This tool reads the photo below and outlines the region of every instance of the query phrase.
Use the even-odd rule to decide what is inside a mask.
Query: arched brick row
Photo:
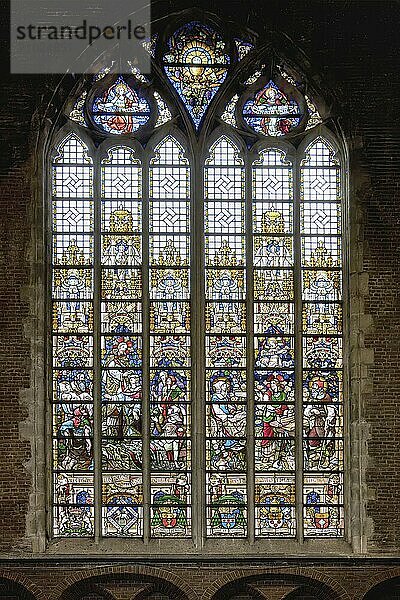
[[[276,593],[276,588],[282,587],[282,599],[287,600],[337,600],[348,598],[348,595],[335,591],[334,586],[327,583],[298,574],[288,573],[284,574],[280,573],[271,573],[243,578],[239,578],[219,587],[219,589],[212,595],[203,594],[203,599],[209,598],[213,600],[265,600],[265,596],[256,590],[259,584],[263,589],[263,593],[270,586],[272,590]],[[287,586],[292,585],[292,589],[288,593]],[[215,591],[215,582],[213,587]]]
[[[142,565],[130,566],[117,566],[112,567],[103,567],[96,569],[91,569],[80,571],[70,575],[63,583],[59,585],[54,596],[57,600],[70,599],[65,595],[73,586],[77,586],[84,582],[107,587],[105,584],[111,581],[118,582],[132,583],[132,598],[135,600],[142,598],[147,598],[146,594],[157,591],[171,596],[171,600],[196,600],[197,594],[191,589],[189,585],[178,576],[164,569],[159,569]],[[139,584],[144,584],[147,588],[135,595],[135,587]]]
[[[60,598],[60,600],[114,600],[114,596],[100,585],[90,582],[83,581],[74,584],[65,591]]]
[[[364,600],[400,600],[400,577],[396,577],[389,580],[380,583],[367,592],[363,599]]]
[[[3,600],[37,600],[35,596],[25,587],[20,583],[4,578],[0,578],[0,598]]]
[[[71,584],[58,596],[59,600],[114,600],[113,594],[106,589],[110,583],[115,584],[123,583],[128,587],[131,582],[132,586],[132,594],[128,600],[194,600],[195,596],[192,594],[188,595],[177,585],[160,577],[155,577],[148,574],[132,573],[128,567],[126,572],[122,572],[121,568],[115,567],[115,569],[109,569],[109,573],[105,574],[103,569],[101,569],[102,573],[87,578],[83,577]],[[137,593],[137,586],[143,585],[145,588]]]

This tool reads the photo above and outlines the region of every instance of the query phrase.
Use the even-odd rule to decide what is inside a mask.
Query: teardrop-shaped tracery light
[[[93,103],[92,112],[94,122],[107,133],[120,135],[134,132],[147,123],[150,117],[150,106],[146,99],[141,95],[140,90],[133,90],[121,75],[113,84],[100,95],[95,98]]]
[[[231,58],[225,52],[225,43],[217,32],[205,25],[198,22],[191,22],[184,25],[173,34],[168,41],[168,50],[164,57],[164,70],[184,103],[197,129],[198,128],[206,112],[211,101],[226,77]]]
[[[285,136],[298,126],[302,118],[299,104],[293,99],[284,94],[271,79],[264,87],[256,92],[253,97],[246,101],[243,107],[243,117],[245,122],[258,133],[269,136]]]

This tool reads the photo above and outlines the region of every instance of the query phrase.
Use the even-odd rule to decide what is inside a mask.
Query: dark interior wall
[[[202,7],[222,17],[250,27],[262,37],[264,28],[284,33],[305,53],[315,73],[319,74],[336,96],[335,109],[345,135],[355,150],[350,167],[363,217],[364,225],[360,242],[363,248],[363,266],[369,281],[365,312],[372,316],[373,326],[365,341],[366,346],[374,350],[374,361],[370,368],[373,386],[364,389],[362,401],[369,430],[367,474],[368,494],[367,516],[371,519],[367,546],[370,553],[394,553],[399,550],[400,434],[397,407],[400,390],[399,359],[400,331],[399,288],[400,208],[399,187],[400,145],[399,90],[400,55],[399,48],[400,2],[386,0],[257,0],[251,3],[232,0],[228,4],[221,1],[197,3]],[[2,347],[0,362],[0,550],[5,553],[31,550],[24,540],[28,502],[32,481],[26,464],[30,456],[31,446],[24,438],[20,423],[28,417],[29,407],[24,400],[24,391],[31,386],[32,350],[25,324],[36,317],[29,313],[29,283],[33,258],[30,252],[35,181],[36,147],[38,128],[57,81],[57,77],[27,76],[10,76],[7,72],[6,52],[2,61],[3,73],[0,89],[0,132],[2,143],[0,158],[0,288]],[[158,17],[190,6],[187,1],[153,3],[153,16]],[[3,51],[8,37],[8,7],[2,3]]]

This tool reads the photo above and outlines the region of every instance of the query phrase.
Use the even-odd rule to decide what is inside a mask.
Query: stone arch
[[[93,590],[99,594],[99,600],[114,600],[113,595],[105,589],[111,581],[134,585],[143,584],[146,588],[137,595],[132,589],[135,600],[147,600],[148,594],[160,592],[169,595],[171,600],[195,600],[197,595],[180,577],[163,569],[139,565],[137,566],[119,566],[90,569],[72,575],[58,587],[54,596],[59,600],[81,600],[82,596],[76,596],[77,590]],[[86,600],[96,600],[90,597]]]
[[[237,593],[242,591],[249,594],[248,598],[265,598],[256,588],[261,587],[267,593],[267,586],[289,585],[293,588],[286,590],[288,600],[302,600],[304,595],[304,600],[350,600],[348,593],[340,584],[322,573],[309,569],[297,568],[291,572],[278,569],[267,572],[260,570],[256,575],[254,572],[250,575],[238,571],[227,574],[220,582],[215,581],[203,594],[202,600],[233,600],[237,598]]]

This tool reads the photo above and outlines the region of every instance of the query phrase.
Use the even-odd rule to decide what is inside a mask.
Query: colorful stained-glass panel
[[[245,122],[258,133],[269,136],[277,137],[286,135],[296,128],[300,123],[302,116],[299,105],[295,100],[284,93],[271,79],[265,86],[254,94],[254,97],[246,101],[243,107],[243,117]]]
[[[150,416],[151,513],[150,518],[151,536],[156,538],[171,537],[187,537],[191,535],[191,382],[190,305],[188,301],[190,296],[190,167],[182,147],[174,137],[168,135],[155,149],[150,168],[149,229],[150,353]]]
[[[223,136],[212,145],[205,167],[205,236],[206,296],[208,300],[206,307],[206,458],[208,506],[207,517],[207,530],[210,537],[244,537],[247,529],[246,473],[247,469],[246,450],[247,422],[246,343],[245,272],[245,236],[244,162],[239,156],[239,148],[228,138]]]
[[[197,129],[211,101],[226,78],[230,60],[225,50],[225,44],[219,34],[210,27],[197,22],[191,22],[177,30],[168,41],[168,49],[164,57],[164,70],[187,109]]]
[[[53,532],[56,537],[91,537],[94,533],[94,480],[93,475],[68,472],[61,472],[54,475],[54,482],[53,495],[55,504],[53,510]]]
[[[101,295],[104,300],[101,304],[101,330],[105,335],[100,336],[101,381],[101,450],[102,472],[102,531],[104,536],[123,537],[137,537],[143,535],[143,483],[142,479],[143,451],[143,410],[142,406],[143,388],[141,367],[143,362],[142,339],[142,304],[139,300],[142,295],[141,271],[142,253],[141,231],[142,217],[141,195],[142,175],[140,162],[130,147],[114,146],[109,149],[101,164],[101,233],[99,258],[101,262]]]
[[[53,448],[55,504],[54,513],[54,534],[60,536],[94,536],[94,483],[101,467],[103,471],[103,534],[117,536],[143,535],[141,487],[142,453],[142,382],[141,303],[130,301],[141,296],[140,264],[141,260],[140,223],[141,172],[139,162],[129,148],[117,147],[110,149],[101,166],[101,217],[104,233],[100,234],[98,258],[103,273],[96,283],[102,286],[101,296],[112,299],[101,304],[100,318],[100,346],[94,336],[93,270],[95,251],[94,236],[86,234],[95,230],[96,217],[93,200],[93,172],[87,148],[76,136],[72,135],[63,141],[54,160],[53,249],[53,330],[55,334],[53,340],[53,423],[54,439]],[[94,451],[94,412],[101,401],[101,461]],[[94,395],[92,368],[100,368],[96,355],[101,357],[101,399]],[[65,162],[69,169],[63,188]],[[71,178],[73,172],[74,188],[80,193],[72,193]],[[137,473],[134,486],[131,471]]]
[[[262,538],[294,537],[296,533],[295,504],[295,468],[296,402],[294,368],[295,364],[294,341],[294,298],[293,197],[292,167],[282,150],[268,149],[260,152],[252,167],[252,190],[254,290],[254,308],[253,312],[254,340],[254,425],[255,445],[254,449],[255,471],[255,535]]]
[[[235,538],[246,537],[247,531],[247,499],[246,476],[241,474],[224,472],[211,472],[207,474],[206,484],[207,488],[207,532],[209,537],[224,537]]]
[[[185,473],[176,473],[169,476],[153,474],[151,478],[151,533],[153,537],[188,537],[191,533],[191,486],[190,475]]]
[[[140,537],[143,533],[143,487],[142,476],[137,474],[120,472],[122,473],[104,474],[103,479],[102,502],[102,517],[103,527],[102,532],[104,536],[117,537]]]
[[[301,170],[301,243],[303,315],[302,321],[303,337],[303,468],[304,537],[339,537],[343,535],[343,490],[344,446],[342,380],[342,318],[341,293],[342,283],[341,270],[341,243],[340,166],[330,142],[322,138],[318,138],[307,147]]]
[[[120,76],[112,85],[99,96],[94,99],[92,109],[93,120],[100,129],[107,133],[118,135],[132,133],[136,131],[147,123],[150,117],[150,107],[148,102],[141,93],[140,89],[136,90],[127,83],[123,76]]]
[[[294,537],[296,530],[295,503],[295,479],[293,475],[285,475],[276,473],[272,475],[266,475],[256,476],[255,481],[255,533],[257,537],[265,537],[269,538],[284,537]]]
[[[52,346],[53,362],[52,428],[53,434],[53,488],[54,500],[53,519],[54,535],[61,537],[85,537],[94,535],[94,463],[93,442],[94,436],[93,413],[93,295],[92,280],[93,258],[93,235],[85,235],[93,230],[93,165],[86,146],[75,134],[70,134],[58,145],[53,161],[53,262],[56,266],[53,271],[52,284],[53,305],[52,316],[53,342]]]

